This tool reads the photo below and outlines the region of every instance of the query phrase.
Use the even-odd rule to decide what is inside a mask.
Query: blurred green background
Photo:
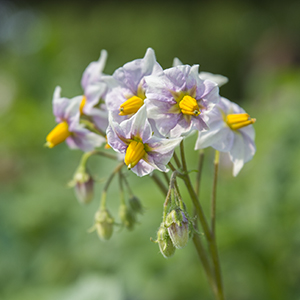
[[[110,242],[101,242],[95,233],[89,235],[86,230],[92,226],[104,182],[116,163],[94,156],[89,164],[99,180],[94,202],[87,206],[79,205],[72,190],[66,188],[80,159],[81,151],[70,151],[64,143],[51,150],[43,147],[46,135],[55,126],[51,101],[55,85],[61,85],[63,96],[72,97],[82,93],[80,82],[82,73],[89,63],[98,59],[101,49],[106,49],[109,55],[105,73],[109,74],[128,61],[143,57],[148,46],[156,51],[157,61],[165,68],[170,67],[175,56],[189,64],[200,64],[201,70],[228,76],[229,82],[220,89],[221,95],[239,104],[256,119],[257,152],[253,160],[245,165],[238,177],[232,178],[232,167],[226,155],[222,155],[218,192],[217,223],[218,242],[227,299],[235,300],[300,299],[300,133],[300,33],[300,1],[235,1],[129,2],[103,1],[96,4],[89,2],[41,1],[0,1],[0,300],[50,299],[61,300],[142,300],[213,299],[192,242],[186,248],[177,251],[173,258],[166,260],[160,254],[157,245],[150,242],[161,222],[163,197],[149,178],[138,178],[131,172],[128,176],[131,187],[147,209],[134,231],[116,230]],[[213,151],[209,149],[205,153],[205,161],[201,193],[201,199],[205,210],[209,213]],[[119,201],[117,182],[114,182],[108,194],[108,206],[116,218]],[[196,167],[198,154],[193,151],[195,136],[187,140],[189,169]]]

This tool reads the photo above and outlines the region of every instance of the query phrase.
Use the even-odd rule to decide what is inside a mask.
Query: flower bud
[[[157,243],[158,241],[160,251],[165,258],[168,258],[173,256],[174,254],[176,249],[172,242],[168,233],[168,229],[166,228],[162,225],[159,229],[157,233]]]
[[[85,168],[78,168],[78,169],[75,174],[73,180],[71,184],[73,184],[75,188],[75,194],[79,202],[83,204],[87,204],[91,202],[94,196],[94,181],[91,175],[87,172]]]
[[[181,209],[177,208],[178,209],[173,209],[167,216],[166,218],[165,225],[168,229],[168,232],[171,239],[175,247],[180,249],[181,248],[185,247],[188,241],[189,237],[189,222],[184,213]]]
[[[144,214],[143,213],[143,207],[140,201],[136,196],[132,196],[129,200],[129,204],[132,210],[136,213]]]
[[[132,230],[134,226],[136,219],[135,221],[135,216],[133,211],[129,208],[125,205],[127,204],[121,204],[119,208],[119,216],[123,224],[128,230]]]
[[[113,231],[114,219],[106,208],[102,208],[98,210],[95,215],[95,226],[98,235],[101,240],[109,240],[112,235]]]

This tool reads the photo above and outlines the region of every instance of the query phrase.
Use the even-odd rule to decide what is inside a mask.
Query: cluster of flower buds
[[[174,255],[176,249],[184,248],[187,244],[189,239],[193,234],[193,222],[189,218],[187,212],[184,212],[180,207],[176,206],[171,208],[161,224],[159,229],[157,233],[157,240],[154,242],[158,243],[160,251],[165,258],[168,258]]]
[[[153,49],[149,48],[143,58],[132,61],[119,68],[111,76],[103,73],[107,57],[106,51],[102,50],[99,60],[90,64],[83,73],[81,83],[84,94],[70,99],[61,97],[59,86],[55,90],[53,100],[53,112],[58,124],[48,135],[46,145],[51,148],[65,140],[70,148],[79,148],[84,151],[91,151],[107,143],[115,151],[122,154],[126,166],[139,176],[147,175],[155,169],[165,172],[168,170],[166,166],[172,157],[175,147],[191,132],[198,131],[198,138],[194,149],[200,149],[210,146],[219,151],[228,152],[234,165],[233,172],[236,176],[245,163],[251,159],[255,153],[254,132],[252,125],[255,121],[241,108],[236,104],[219,96],[219,87],[228,81],[226,77],[198,71],[198,65],[183,65],[178,59],[174,59],[173,67],[164,70],[156,60]]]

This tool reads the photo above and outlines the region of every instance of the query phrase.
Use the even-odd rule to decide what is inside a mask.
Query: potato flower
[[[168,171],[166,166],[172,157],[175,147],[181,142],[182,138],[169,139],[161,138],[154,136],[150,124],[147,119],[146,107],[142,106],[139,110],[132,118],[124,121],[120,124],[114,121],[110,113],[110,124],[107,131],[107,142],[115,151],[126,154],[124,160],[129,169],[130,169],[139,176],[143,176],[149,174],[155,169],[165,172]]]
[[[57,126],[46,136],[46,147],[52,148],[57,145],[65,141],[66,141],[69,147],[73,149],[75,148],[79,148],[84,151],[90,151],[97,147],[101,146],[102,143],[105,142],[105,138],[102,137],[86,129],[83,125],[79,123],[80,117],[80,113],[79,108],[82,100],[82,96],[78,96],[71,99],[65,98],[60,96],[61,91],[61,87],[56,87],[53,97],[53,113],[56,118]]]
[[[181,65],[164,70],[157,75],[152,75],[145,78],[147,85],[146,93],[147,101],[148,118],[153,121],[160,134],[164,136],[177,137],[186,135],[193,130],[201,131],[209,128],[206,123],[207,119],[206,115],[219,100],[219,89],[216,83],[208,80],[200,80],[198,72],[198,65],[191,66],[187,65]]]
[[[254,129],[252,125],[256,120],[250,117],[241,107],[225,98],[222,97],[219,102],[212,111],[208,113],[208,125],[210,129],[206,131],[199,132],[195,147],[195,150],[208,147],[210,146],[221,152],[228,152],[233,163],[233,175],[236,176],[242,168],[245,162],[251,160],[255,153],[256,149],[254,141],[255,135]]]

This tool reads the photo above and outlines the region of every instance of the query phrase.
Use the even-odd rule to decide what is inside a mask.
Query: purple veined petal
[[[234,134],[231,129],[223,124],[223,125],[220,129],[204,131],[205,132],[199,132],[197,142],[196,140],[195,150],[204,148],[208,147],[212,147],[217,150],[223,152],[227,152],[231,150],[233,144],[234,138]]]
[[[164,136],[160,134],[156,126],[156,124],[154,120],[152,119],[148,119],[149,122],[152,129],[153,136],[160,138],[165,138]]]
[[[147,153],[147,155],[144,159],[144,161],[154,168],[162,172],[168,172],[169,170],[166,166],[166,165],[170,160],[173,154],[173,150],[170,156],[170,157],[165,158],[166,156],[167,155],[162,155],[156,152],[151,153]]]
[[[156,128],[157,128],[161,135],[165,136],[163,137],[168,137],[170,134],[170,130],[175,127],[178,122],[180,121],[181,115],[182,114],[160,114],[161,118],[156,119],[154,120]]]
[[[200,115],[196,117],[192,116],[184,116],[183,114],[179,114],[179,118],[175,126],[170,130],[169,135],[169,136],[173,138],[175,137],[184,136],[188,135],[191,131],[196,130],[201,131],[206,130],[209,128],[206,123],[203,119],[203,116]]]
[[[199,78],[198,73],[199,69],[199,65],[193,65],[190,69],[190,71],[186,79],[186,86],[187,90],[190,90],[196,87],[201,87],[203,83],[203,81]]]
[[[196,96],[198,97],[202,99],[203,99],[201,104],[205,106],[206,111],[207,111],[211,110],[214,106],[214,105],[218,103],[220,99],[219,92],[219,88],[216,83],[207,80],[205,81],[204,82],[205,89],[203,92],[202,96],[198,95]]]
[[[152,48],[148,48],[144,57],[144,58],[135,60],[127,63],[122,67],[118,69],[114,72],[113,77],[129,89],[135,95],[137,91],[138,86],[143,78],[148,75],[155,73],[161,72],[162,70],[161,66],[156,62],[155,54]]]
[[[77,128],[81,128],[84,126],[80,125],[80,112],[78,111],[75,115],[67,119],[68,124],[69,128],[67,129],[71,132],[74,132]]]
[[[179,145],[183,138],[165,139],[160,138],[153,136],[147,143],[148,147],[151,148],[150,152],[148,153],[156,152],[161,154],[165,154],[170,152],[172,151]]]
[[[65,98],[61,98],[61,87],[57,86],[55,89],[53,96],[52,105],[53,103],[53,113],[56,118],[56,121],[59,122],[63,121],[64,117],[65,111],[69,104],[69,99]]]
[[[137,163],[137,165],[131,169],[134,173],[140,177],[150,174],[155,168],[146,162],[142,159]]]
[[[239,130],[242,134],[247,135],[250,139],[254,141],[255,137],[255,131],[253,125],[249,125],[240,129]]]
[[[180,116],[174,127],[170,130],[169,135],[170,137],[174,138],[178,137],[182,135],[186,135],[187,134],[192,130],[193,124],[191,121],[192,117],[188,116],[189,120],[186,120],[186,119],[182,113],[180,113],[179,116]]]
[[[98,81],[101,76],[106,63],[107,57],[107,52],[106,50],[102,50],[100,54],[100,56],[99,60],[95,62],[91,62],[85,70],[82,77],[81,84],[83,89],[85,90],[88,85],[95,82],[96,81]]]
[[[152,135],[152,130],[150,124],[147,119],[147,114],[146,107],[144,104],[135,115],[130,119],[128,121],[124,121],[121,125],[125,132],[125,124],[127,124],[126,128],[126,132],[129,131],[133,137],[140,137],[144,143],[145,142],[148,141]],[[123,126],[124,123],[124,128]]]
[[[113,138],[115,138],[115,136],[126,144],[127,144],[127,140],[128,140],[131,138],[130,133],[125,132],[119,123],[115,122],[115,121],[112,116],[112,114],[113,113],[109,112],[109,125],[107,131],[107,135],[108,143],[110,144],[109,134]],[[129,120],[127,120],[123,122],[127,122]],[[115,135],[111,135],[112,133]]]
[[[83,108],[83,112],[88,115],[93,108],[93,107],[99,103],[100,97],[101,99],[104,95],[107,89],[107,85],[103,82],[97,82],[99,83],[92,84],[87,86],[86,91],[85,89],[86,102]]]
[[[191,70],[191,66],[187,65],[181,65],[179,66],[170,68],[165,70],[164,72],[167,79],[168,79],[167,86],[170,90],[178,92],[179,91],[183,91],[188,89],[187,86],[187,82],[188,74],[189,76]]]
[[[105,138],[102,137],[94,133],[87,130],[87,129],[83,128],[79,125],[66,140],[67,143],[70,148],[74,149],[78,148],[85,152],[94,150],[97,147],[99,147],[105,142]]]
[[[64,114],[64,119],[67,120],[71,119],[73,117],[78,114],[80,114],[80,110],[79,110],[82,99],[82,96],[78,96],[69,100],[69,104],[66,108]]]
[[[101,109],[93,108],[90,112],[89,116],[92,118],[93,122],[100,131],[105,132],[106,132],[108,125],[108,113],[106,109]]]
[[[238,133],[234,135],[234,141],[231,149],[229,153],[229,154],[234,166],[233,167],[233,176],[237,176],[244,164],[245,152],[244,141],[243,136],[241,133],[237,132]]]
[[[228,78],[222,75],[218,74],[214,74],[207,72],[201,72],[200,71],[199,76],[202,80],[207,80],[215,82],[219,87],[220,87],[228,82]]]
[[[175,57],[173,60],[172,66],[175,67],[176,67],[180,65],[184,65],[183,64],[180,60],[179,58]]]
[[[245,134],[245,132],[241,131],[240,131],[243,137],[244,143],[244,161],[245,163],[251,160],[253,157],[256,151],[256,147],[254,141],[249,135]]]
[[[135,95],[128,89],[128,88],[120,86],[118,86],[114,88],[109,92],[108,92],[105,98],[105,101],[107,105],[108,110],[113,111],[115,111],[119,113],[120,105],[126,101],[126,100]]]
[[[145,77],[145,80],[147,84],[146,94],[146,98],[151,102],[153,101],[162,102],[166,102],[172,104],[176,104],[176,102],[173,97],[172,93],[170,91],[174,90],[175,91],[179,91],[179,88],[174,87],[174,86],[163,72],[162,72],[158,74]]]
[[[122,132],[118,135],[114,129],[120,130],[120,129],[117,123],[113,123],[116,125],[114,128],[110,125],[108,127],[106,132],[107,136],[107,143],[116,151],[120,153],[126,153],[126,150],[128,146],[123,139],[121,135],[122,134],[123,134]],[[109,123],[112,124],[112,123],[113,122]]]

